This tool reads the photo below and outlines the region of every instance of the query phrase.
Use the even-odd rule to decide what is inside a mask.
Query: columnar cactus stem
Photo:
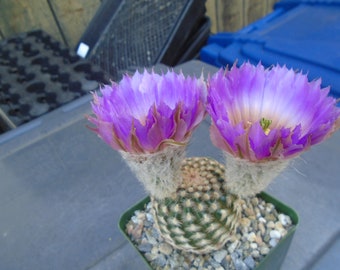
[[[181,176],[180,171],[181,163],[185,156],[185,145],[169,145],[161,151],[150,154],[134,154],[122,151],[119,152],[137,178],[141,182],[148,193],[153,197],[159,199],[163,199],[172,195],[177,190],[181,183]]]
[[[270,161],[262,162],[252,162],[245,159],[237,158],[225,152],[226,165],[225,163],[226,184],[230,191],[232,193],[241,197],[254,196],[262,191],[270,184],[272,180],[282,172],[288,165],[290,160],[282,160],[282,159]]]

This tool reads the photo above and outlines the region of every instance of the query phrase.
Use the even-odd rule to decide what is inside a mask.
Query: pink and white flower
[[[209,79],[208,86],[208,102],[207,109],[212,118],[211,139],[216,146],[234,156],[254,162],[258,162],[281,159],[288,159],[294,157],[327,138],[340,127],[340,110],[336,105],[336,100],[328,95],[331,88],[321,88],[321,79],[308,81],[307,75],[293,71],[284,66],[276,66],[266,69],[260,63],[256,66],[249,63],[245,63],[240,67],[233,66],[230,71],[220,70]]]
[[[182,180],[180,172],[181,163],[185,156],[185,148],[194,130],[204,118],[206,114],[207,89],[203,78],[186,77],[181,73],[177,74],[173,70],[161,75],[146,70],[142,73],[136,72],[131,76],[126,75],[119,83],[113,83],[100,89],[100,93],[93,93],[92,108],[94,115],[87,118],[96,126],[91,129],[109,145],[119,152],[131,170],[143,184],[146,190],[151,196],[160,199],[170,196],[176,191]]]
[[[87,118],[96,126],[92,130],[96,132],[101,138],[115,150],[120,150],[132,153],[153,153],[161,150],[169,144],[186,144],[188,141],[193,131],[203,119],[206,113],[205,110],[207,94],[206,91],[206,85],[202,77],[198,79],[190,76],[186,77],[181,73],[178,74],[173,71],[169,71],[165,74],[160,75],[153,72],[149,72],[145,70],[142,74],[137,71],[133,76],[125,75],[119,83],[112,83],[112,86],[107,85],[100,89],[100,94],[94,93],[93,98],[92,109],[95,116]]]

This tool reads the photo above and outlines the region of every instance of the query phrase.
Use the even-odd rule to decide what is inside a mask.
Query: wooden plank
[[[48,33],[56,39],[62,41],[61,36],[48,4],[46,0],[29,0],[25,1],[15,0],[1,0],[0,19],[0,28],[5,39],[6,38],[16,34],[23,32],[27,32],[36,29],[41,29]]]
[[[267,13],[270,13],[273,9],[275,3],[279,2],[279,0],[267,0]]]
[[[221,11],[222,13],[222,28],[226,31],[236,31],[242,28],[244,24],[243,25],[244,20],[243,5],[243,1],[237,0],[227,0],[229,1],[218,0],[217,3],[217,9]]]
[[[255,21],[263,17],[269,13],[272,12],[274,4],[280,0],[206,0],[207,15],[210,17],[212,25],[211,29],[213,33],[224,31],[237,31]]]
[[[73,1],[65,0],[50,0],[51,6],[59,23],[61,29],[69,47],[74,48],[100,5],[101,1],[99,0],[71,0]]]
[[[218,23],[219,16],[218,12],[216,9],[216,1],[218,0],[207,0],[205,6],[206,4],[206,15],[210,18],[211,24],[211,31],[212,33],[216,33],[219,32],[219,21]]]
[[[244,26],[248,25],[257,20],[263,17],[267,12],[267,5],[266,1],[260,0],[244,0],[244,10],[243,8],[244,16],[244,23],[243,21]]]
[[[243,24],[243,20],[242,7],[243,1],[237,0],[207,0],[206,2],[207,14],[212,22],[211,31],[214,33],[218,32],[231,31],[235,31],[241,28]]]

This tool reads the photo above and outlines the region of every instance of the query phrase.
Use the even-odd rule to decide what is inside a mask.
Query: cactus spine
[[[150,195],[152,197],[159,199],[163,199],[170,196],[175,193],[178,187],[181,183],[181,178],[180,171],[181,163],[185,156],[185,145],[176,145],[172,144],[160,151],[155,153],[137,154],[132,154],[124,151],[120,151],[120,154],[137,178],[143,185],[145,189]]]
[[[238,158],[226,153],[225,154],[226,163],[225,168],[225,173],[228,180],[226,183],[230,192],[244,198],[254,196],[264,190],[278,174],[282,172],[288,165],[290,161],[288,160],[281,159],[262,162],[252,162],[245,159]]]

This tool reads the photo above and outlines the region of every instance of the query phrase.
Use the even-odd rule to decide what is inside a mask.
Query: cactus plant
[[[239,68],[235,66],[229,71],[220,70],[209,79],[207,88],[203,78],[185,77],[182,73],[178,74],[172,71],[159,75],[145,71],[141,75],[138,71],[131,77],[126,75],[120,83],[102,88],[100,96],[94,92],[92,107],[95,116],[87,118],[96,126],[92,130],[114,149],[118,151],[138,178],[144,185],[151,198],[155,222],[163,238],[176,248],[195,253],[207,253],[218,249],[224,245],[238,227],[243,206],[247,197],[254,196],[265,188],[277,174],[287,166],[290,159],[297,156],[311,146],[324,140],[340,127],[340,110],[336,106],[336,100],[327,96],[330,88],[320,89],[321,81],[308,82],[307,76],[279,66],[266,69],[260,64],[256,66],[246,63]],[[208,111],[212,119],[211,138],[213,143],[225,152],[227,162],[225,167],[216,161],[208,158],[185,158],[185,150],[193,131],[203,119]]]
[[[151,197],[156,225],[164,239],[173,246],[179,249],[189,251],[195,253],[208,253],[221,248],[230,237],[237,229],[241,215],[242,207],[242,201],[235,195],[228,193],[225,177],[225,173],[223,165],[212,159],[200,157],[183,159],[181,167],[182,182],[177,191],[170,197],[160,200]]]

